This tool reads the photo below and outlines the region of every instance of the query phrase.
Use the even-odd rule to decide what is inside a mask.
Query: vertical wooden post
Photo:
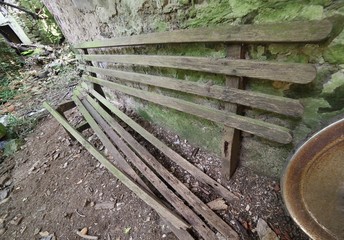
[[[225,127],[224,130],[222,144],[222,156],[223,160],[222,167],[222,176],[229,180],[234,173],[238,165],[240,157],[241,134],[239,130],[228,127]],[[243,53],[241,45],[229,45],[227,48],[227,57],[233,59],[238,59],[243,58]],[[226,85],[227,87],[243,89],[244,87],[243,79],[239,77],[233,76],[226,76]],[[225,103],[225,110],[231,112],[235,113],[240,114],[241,110],[240,107],[235,104],[229,103]]]
[[[92,86],[95,91],[99,93],[102,97],[106,98],[105,94],[101,86],[102,85],[100,85],[96,83],[92,83]],[[108,113],[112,113],[111,112],[106,106],[101,103],[100,102],[101,107],[107,111]],[[86,56],[88,54],[88,50],[85,48],[81,49]],[[93,66],[92,62],[90,61],[86,61],[86,65]],[[90,76],[94,77],[98,77],[97,76],[95,73],[91,72],[90,72]]]
[[[93,84],[93,89],[96,91],[105,98],[105,95],[100,85],[95,83],[91,83]],[[88,53],[88,50],[85,48],[82,49],[82,50],[85,55],[89,54]],[[92,62],[90,61],[86,61],[86,65],[93,66]],[[95,73],[91,72],[90,75],[93,77],[97,77]]]

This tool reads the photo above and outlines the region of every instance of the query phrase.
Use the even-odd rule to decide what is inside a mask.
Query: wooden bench
[[[223,144],[224,168],[228,176],[232,175],[238,163],[238,150],[240,146],[240,135],[238,130],[246,132],[283,144],[289,144],[293,138],[288,128],[237,114],[237,106],[245,106],[264,110],[292,117],[300,117],[303,112],[303,107],[298,100],[281,97],[240,89],[242,78],[252,78],[303,84],[313,81],[316,76],[316,68],[309,64],[287,63],[239,59],[244,56],[241,44],[252,43],[290,42],[301,43],[312,43],[326,40],[332,30],[332,24],[329,20],[318,21],[277,24],[233,26],[185,30],[163,33],[156,33],[113,39],[92,41],[78,44],[74,47],[83,51],[78,56],[81,63],[80,68],[91,74],[82,76],[85,82],[74,92],[73,102],[59,107],[57,112],[47,104],[44,105],[72,136],[77,140],[97,159],[131,190],[168,221],[175,234],[181,239],[192,239],[191,229],[204,239],[216,239],[216,232],[220,233],[228,239],[239,239],[238,234],[160,163],[122,127],[120,123],[125,124],[144,138],[169,158],[204,184],[211,187],[215,193],[231,203],[235,202],[237,197],[220,184],[178,154],[122,112],[105,98],[101,86],[107,87],[146,101],[213,121],[224,125]],[[196,42],[218,42],[233,43],[228,48],[229,58],[218,59],[206,57],[104,54],[107,48],[119,48],[145,45],[191,43]],[[195,82],[168,77],[122,70],[113,68],[109,69],[93,66],[97,62],[108,62],[127,65],[136,65],[180,69],[228,75],[225,86],[215,85],[210,86]],[[116,161],[111,162],[85,139],[81,133],[69,124],[63,112],[75,106],[75,104],[87,122]],[[137,83],[147,86],[173,90],[189,94],[215,99],[224,103],[226,108],[221,110],[173,97],[141,89],[130,83]],[[163,196],[164,200],[158,199],[153,190],[143,181],[142,176]],[[111,80],[103,79],[98,76],[111,76]],[[104,52],[95,54],[97,48]],[[80,131],[86,127],[77,127]],[[136,169],[142,174],[137,174]]]
[[[332,29],[332,23],[326,19],[321,21],[297,22],[276,24],[231,26],[185,30],[163,33],[156,33],[112,39],[98,40],[78,44],[74,47],[83,51],[78,57],[82,63],[80,68],[91,74],[83,79],[94,84],[97,89],[104,86],[147,101],[190,114],[224,125],[223,143],[221,147],[224,160],[223,172],[228,178],[233,174],[238,164],[240,144],[240,130],[286,145],[293,140],[290,131],[284,127],[239,115],[238,106],[245,106],[268,111],[288,116],[299,117],[303,114],[303,107],[298,100],[250,91],[238,88],[243,88],[243,78],[251,78],[302,84],[306,84],[314,80],[316,76],[316,68],[309,64],[289,63],[266,61],[243,60],[243,44],[254,43],[311,43],[323,41],[327,39]],[[164,46],[164,44],[201,43],[232,43],[227,47],[228,58],[220,59],[205,57],[173,56],[105,54],[108,47],[115,48],[155,45]],[[100,62],[104,62],[128,65],[180,69],[227,75],[225,86],[216,85],[210,86],[195,82],[168,77],[91,66]],[[123,84],[123,81],[172,90],[222,101],[225,105],[225,111],[139,89]],[[112,80],[97,78],[96,74],[104,76],[110,76]],[[105,53],[97,54],[87,54],[91,51],[95,52],[98,48]]]

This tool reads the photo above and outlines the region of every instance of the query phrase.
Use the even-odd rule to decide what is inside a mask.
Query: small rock
[[[36,228],[34,231],[34,235],[40,234],[39,233],[41,229],[40,228]]]
[[[219,198],[217,199],[216,199],[208,203],[207,204],[210,209],[215,210],[226,210],[228,207],[223,198]]]
[[[261,219],[258,219],[257,225],[256,229],[255,229],[258,234],[260,240],[277,240],[279,239],[275,232],[272,230],[264,220],[260,218]]]
[[[13,225],[19,225],[21,222],[23,218],[20,214],[16,216],[9,222],[9,223]]]
[[[43,231],[45,232],[39,232],[39,235],[42,237],[46,237],[50,235],[48,231]]]
[[[8,197],[8,196],[10,192],[11,191],[7,188],[0,191],[0,201],[1,201]]]
[[[53,160],[55,160],[59,157],[60,153],[56,153],[53,157]]]
[[[104,209],[113,209],[115,206],[113,202],[104,202],[102,203],[98,203],[95,205],[95,209],[99,210]]]
[[[10,175],[7,173],[3,175],[0,177],[0,186],[2,186],[10,179]]]
[[[20,233],[23,234],[27,228],[28,227],[24,226],[20,229]]]
[[[85,227],[79,232],[83,235],[87,235],[88,229],[89,228]]]
[[[0,231],[0,236],[7,230],[5,228],[1,228]]]

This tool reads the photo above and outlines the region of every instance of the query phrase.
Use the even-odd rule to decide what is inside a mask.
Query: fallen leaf
[[[207,204],[210,209],[215,210],[226,210],[228,207],[223,198],[219,198],[217,199],[216,199],[208,203]]]
[[[124,229],[124,234],[129,234],[129,233],[131,229],[131,227],[128,227]]]

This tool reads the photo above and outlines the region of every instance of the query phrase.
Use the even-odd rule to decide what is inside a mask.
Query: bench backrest
[[[316,77],[316,68],[310,64],[291,63],[237,59],[201,57],[156,55],[98,54],[88,54],[89,50],[100,48],[104,52],[108,48],[116,48],[140,46],[145,45],[211,42],[240,44],[251,43],[311,43],[324,41],[328,38],[332,30],[332,23],[327,20],[317,21],[256,25],[229,26],[223,27],[193,29],[159,33],[155,33],[119,38],[86,42],[73,46],[84,51],[78,57],[81,62],[80,68],[92,74],[82,77],[86,81],[105,86],[135,97],[157,104],[184,112],[262,137],[280,143],[286,144],[292,142],[292,136],[287,128],[259,120],[195,103],[174,97],[166,96],[158,93],[136,88],[134,84],[125,83],[139,83],[164,89],[168,89],[236,104],[273,112],[289,116],[298,117],[303,114],[303,107],[298,100],[224,86],[216,85],[211,86],[197,82],[190,81],[159,75],[145,74],[133,71],[111,68],[111,69],[92,66],[91,62],[106,62],[124,65],[132,65],[179,69],[241,77],[304,84],[312,82]],[[96,74],[114,77],[120,81],[97,78]]]

